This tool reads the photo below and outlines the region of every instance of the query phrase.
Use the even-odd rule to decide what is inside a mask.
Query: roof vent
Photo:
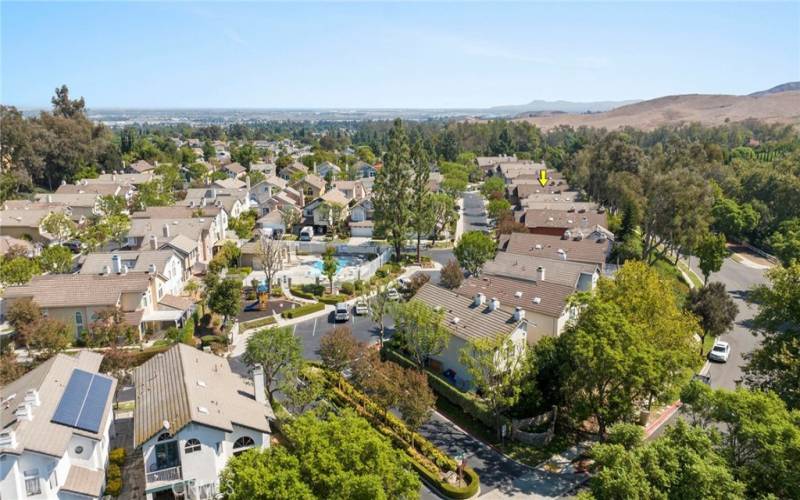
[[[30,389],[25,392],[24,401],[25,403],[30,405],[33,407],[37,407],[41,404],[38,391],[35,389]]]
[[[539,297],[534,297],[532,301],[535,304],[540,304],[541,302],[541,298]]]
[[[18,406],[14,412],[14,414],[18,419],[23,420],[28,420],[28,421],[32,420],[32,411],[30,405],[27,403],[23,403]]]
[[[0,433],[0,448],[15,448],[16,446],[15,431],[11,430]]]
[[[534,248],[537,250],[540,250],[544,247],[540,244],[536,244],[535,246],[534,244]]]
[[[205,382],[203,380],[199,380],[199,378],[196,382],[198,387],[205,387],[207,386]]]
[[[197,409],[198,412],[205,415],[209,414],[209,412],[207,408],[203,406],[198,406]]]
[[[474,298],[474,304],[475,306],[479,306],[484,304],[486,299],[485,295],[482,293],[477,293]]]
[[[490,311],[494,311],[500,308],[500,301],[495,297],[493,297],[490,302],[489,307]]]
[[[521,298],[523,294],[524,293],[520,291],[516,291],[514,295],[515,295],[516,298]]]
[[[460,318],[459,317],[455,317],[452,319],[452,323],[454,324],[458,324],[460,320]]]
[[[520,321],[525,318],[525,312],[523,308],[518,306],[515,309],[514,316],[514,320],[516,321]]]
[[[155,264],[149,264],[148,267],[148,273],[153,274],[157,273],[156,272],[156,268]]]

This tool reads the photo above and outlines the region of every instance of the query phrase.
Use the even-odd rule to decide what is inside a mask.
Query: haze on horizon
[[[746,94],[800,78],[800,5],[796,3],[571,3],[567,4],[311,3],[20,3],[1,2],[0,7],[0,102],[23,107],[46,107],[55,87],[65,83],[92,108],[480,108],[542,100],[599,101],[642,99],[682,93]]]

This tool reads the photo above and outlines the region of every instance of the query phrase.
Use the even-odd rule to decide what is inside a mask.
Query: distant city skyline
[[[45,107],[55,87],[66,83],[74,96],[84,96],[90,108],[482,108],[525,103],[535,100],[618,101],[688,93],[747,94],[800,78],[800,3],[770,3],[452,3],[119,3],[1,3],[0,8],[0,102],[23,107]]]

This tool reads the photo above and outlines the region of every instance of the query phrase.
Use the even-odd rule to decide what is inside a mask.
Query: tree
[[[288,498],[303,500],[312,500],[316,498],[302,476],[298,459],[282,446],[275,446],[268,448],[254,448],[246,451],[240,455],[231,457],[221,474],[220,483],[226,497],[231,500],[248,500],[256,498],[267,500],[282,500]]]
[[[384,158],[383,166],[378,173],[373,192],[373,202],[375,213],[376,230],[386,235],[387,239],[394,248],[394,256],[396,261],[400,260],[403,244],[411,226],[411,213],[410,206],[413,175],[411,169],[411,154],[407,138],[401,120],[396,118],[389,134],[388,150]]]
[[[435,244],[441,233],[445,230],[449,231],[452,235],[455,231],[455,227],[458,220],[458,213],[454,208],[455,201],[445,193],[434,193],[429,195],[431,223],[431,234],[432,244]]]
[[[70,239],[77,231],[77,226],[69,217],[62,212],[52,212],[43,219],[40,224],[41,229],[52,236],[58,244],[62,244]]]
[[[120,214],[118,215],[110,215],[103,218],[100,223],[103,229],[103,232],[108,235],[110,240],[117,244],[121,248],[126,241],[131,225],[130,218],[124,214]]]
[[[28,347],[33,350],[39,351],[37,358],[42,359],[48,359],[60,352],[66,349],[69,345],[72,337],[68,331],[66,325],[62,322],[54,319],[42,318],[35,325],[32,329],[30,334]]]
[[[412,179],[410,200],[411,216],[410,225],[416,235],[416,253],[417,263],[421,262],[420,250],[422,237],[427,235],[432,231],[434,222],[432,208],[431,194],[428,187],[430,176],[430,167],[427,154],[424,149],[421,136],[417,133],[414,137],[411,153]]]
[[[239,314],[241,306],[241,291],[242,285],[240,281],[233,279],[226,279],[220,281],[208,291],[207,303],[210,310],[223,316],[226,322],[229,317],[234,317]]]
[[[440,276],[440,281],[443,286],[449,289],[453,289],[458,288],[462,284],[464,277],[463,271],[456,260],[451,259],[442,268]]]
[[[249,171],[251,164],[258,162],[260,160],[260,156],[257,150],[252,143],[248,142],[235,149],[231,156],[232,156],[232,160],[239,163]]]
[[[740,238],[746,233],[750,232],[758,225],[760,217],[759,213],[755,210],[751,204],[747,203],[740,205],[734,200],[723,196],[719,196],[712,207],[712,214],[714,218],[714,227],[730,238]]]
[[[370,299],[369,303],[370,317],[372,321],[378,325],[379,331],[379,341],[381,349],[383,348],[384,336],[385,330],[384,319],[389,312],[392,304],[391,300],[388,297],[386,288],[383,288],[378,290],[376,294]]]
[[[291,232],[293,226],[299,223],[301,219],[300,212],[295,208],[291,206],[287,205],[280,208],[281,219],[286,228],[286,232]]]
[[[498,438],[502,438],[500,420],[503,412],[517,403],[520,395],[522,374],[521,363],[523,356],[511,338],[502,335],[492,339],[483,339],[471,341],[459,351],[459,360],[472,378],[472,382],[483,398],[493,415]]]
[[[22,346],[29,348],[30,341],[33,331],[38,323],[43,319],[39,306],[31,299],[26,298],[14,302],[8,309],[6,313],[6,318],[15,331],[15,340],[18,346]]]
[[[700,355],[704,356],[703,347],[706,336],[710,335],[714,338],[718,337],[731,329],[738,312],[738,307],[731,297],[727,294],[724,284],[719,282],[707,283],[703,288],[691,290],[689,301],[689,310],[699,317],[702,330],[701,338]]]
[[[398,406],[403,396],[400,381],[405,370],[397,364],[392,362],[381,362],[379,353],[374,350],[364,350],[360,355],[354,367],[354,379],[364,391],[368,395],[384,410],[384,417],[388,414],[389,410]]]
[[[617,424],[610,429],[608,442],[594,445],[590,450],[597,472],[589,482],[593,498],[624,499],[648,499],[652,498],[675,499],[735,499],[744,498],[743,484],[735,480],[724,459],[714,449],[715,439],[702,429],[692,427],[679,420],[675,425],[668,428],[664,435],[645,444],[629,424]]]
[[[111,195],[104,195],[99,198],[98,203],[98,208],[101,213],[106,216],[117,215],[121,215],[127,208],[127,202],[123,196]]]
[[[493,239],[489,236],[479,231],[470,231],[463,234],[455,248],[454,253],[460,264],[464,269],[472,275],[478,275],[484,263],[494,257],[496,249],[496,245]]]
[[[399,384],[400,396],[398,403],[398,409],[404,422],[405,422],[410,431],[415,432],[423,423],[427,422],[429,418],[436,400],[436,396],[433,392],[428,384],[427,374],[413,369],[403,369],[401,379],[395,382]],[[415,442],[412,439],[412,448]]]
[[[793,262],[800,262],[800,217],[784,221],[779,225],[777,230],[768,238],[768,243],[775,253],[780,259],[784,265],[788,266]]]
[[[300,465],[300,474],[316,498],[374,498],[379,499],[416,497],[419,493],[420,483],[417,475],[412,469],[404,453],[393,447],[389,440],[381,435],[365,420],[359,417],[351,410],[347,409],[338,414],[330,413],[320,416],[308,413],[297,418],[285,427],[285,434]]]
[[[40,265],[43,270],[50,273],[63,274],[70,272],[72,268],[72,253],[68,248],[58,245],[53,245],[42,250],[39,260]]]
[[[504,214],[508,213],[511,209],[511,205],[509,201],[505,199],[496,199],[490,201],[487,207],[487,211],[490,217],[495,220],[499,220]]]
[[[337,326],[326,333],[320,341],[320,356],[323,364],[328,368],[336,372],[340,372],[349,366],[355,358],[359,350],[359,344],[353,335],[351,329],[346,326]]]
[[[716,234],[710,233],[700,241],[695,251],[700,260],[699,266],[704,276],[704,283],[707,283],[709,277],[712,272],[718,272],[721,268],[725,258],[728,254],[725,236],[721,234]]]
[[[65,84],[60,87],[55,89],[55,96],[50,99],[53,106],[53,114],[67,118],[72,118],[84,114],[85,108],[85,102],[83,97],[72,101],[69,97],[69,89]]]
[[[5,386],[23,375],[26,371],[24,366],[18,362],[16,354],[10,344],[0,347],[0,385]]]
[[[502,198],[504,195],[506,188],[505,181],[500,177],[492,176],[487,178],[481,187],[480,190],[484,197],[490,200]]]
[[[458,176],[446,176],[440,185],[440,189],[446,194],[453,199],[459,198],[466,189],[468,184],[468,180],[466,177]]]
[[[208,162],[216,157],[216,149],[213,145],[211,141],[205,140],[202,146],[203,156],[205,161]]]
[[[126,343],[132,343],[138,339],[138,330],[125,322],[124,315],[120,309],[114,308],[110,308],[98,312],[96,320],[89,324],[88,330],[81,332],[81,337],[86,344],[92,347],[98,347],[117,346],[121,338]]]
[[[284,390],[288,401],[296,411],[298,413],[304,413],[309,406],[319,400],[324,396],[326,390],[324,380],[320,377],[311,376],[298,378],[297,383]]]
[[[763,390],[773,390],[786,404],[790,409],[800,410],[800,344],[800,272],[800,263],[795,263],[787,267],[775,267],[766,273],[771,284],[756,286],[748,300],[757,305],[759,310],[754,319],[755,330],[762,338],[760,346],[750,355],[745,368],[745,380],[749,386]]]
[[[258,260],[265,274],[265,278],[267,291],[271,293],[273,280],[277,272],[282,268],[283,260],[283,245],[277,240],[261,237],[259,247]]]
[[[715,435],[720,429],[722,438],[716,446],[717,451],[726,459],[736,479],[746,484],[746,498],[797,498],[800,494],[800,471],[797,467],[797,457],[800,452],[800,414],[796,411],[790,411],[775,393],[740,388],[734,391],[724,390],[713,390],[705,384],[693,382],[683,392],[681,398],[689,411],[700,416],[700,425]]]
[[[40,270],[37,261],[29,258],[20,256],[5,260],[0,261],[0,283],[7,285],[22,285],[28,282],[34,276],[40,274]]]
[[[274,404],[274,396],[276,392],[288,386],[290,380],[294,380],[302,365],[302,347],[299,338],[294,335],[291,327],[276,327],[257,331],[248,339],[243,361],[252,367],[257,364],[261,365],[264,371],[265,387],[270,403]]]
[[[333,294],[334,278],[338,269],[338,262],[335,256],[335,248],[332,246],[327,246],[324,254],[323,255],[323,266],[322,273],[328,278],[330,285],[330,293]]]
[[[451,333],[442,324],[444,316],[443,311],[436,311],[426,304],[417,300],[412,300],[408,302],[398,304],[394,307],[395,329],[402,340],[404,347],[408,351],[420,370],[424,367],[429,357],[440,354],[448,345]]]

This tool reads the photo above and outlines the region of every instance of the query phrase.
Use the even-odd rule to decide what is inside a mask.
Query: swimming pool
[[[335,256],[337,263],[337,274],[341,273],[345,267],[355,266],[359,266],[363,261],[362,257],[354,256]],[[317,273],[321,275],[323,271],[323,260],[320,259],[310,262],[309,265],[314,268]]]

